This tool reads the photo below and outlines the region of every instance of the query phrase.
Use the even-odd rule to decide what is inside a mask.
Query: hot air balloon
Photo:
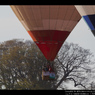
[[[91,30],[94,36],[95,36],[95,5],[77,5],[75,6],[78,11],[85,21]]]
[[[54,60],[56,56],[62,45],[73,29],[79,21],[81,17],[77,10],[76,9],[74,5],[12,5],[10,6],[13,11],[19,20],[25,28],[26,30],[29,34],[33,40],[42,52],[44,56],[45,56],[47,60],[52,61]]]

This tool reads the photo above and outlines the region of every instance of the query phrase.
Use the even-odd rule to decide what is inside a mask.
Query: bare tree
[[[87,81],[87,77],[88,77],[86,74],[86,73],[91,71],[91,68],[88,66],[91,64],[93,64],[92,59],[93,56],[91,52],[89,51],[91,50],[84,49],[80,47],[76,44],[72,44],[72,43],[70,44],[66,42],[66,44],[65,42],[59,53],[57,59],[56,57],[55,63],[56,65],[55,66],[57,70],[58,80],[57,84],[56,84],[55,88],[57,88],[61,85],[63,81],[69,80],[74,82],[74,85],[75,87],[80,85],[81,86],[86,89],[86,87],[85,82]]]

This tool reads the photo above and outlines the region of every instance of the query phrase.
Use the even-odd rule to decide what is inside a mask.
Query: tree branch
[[[64,67],[66,67],[61,63],[63,62],[59,62],[61,61],[57,58],[57,59],[61,66],[64,71],[64,74],[66,72]]]
[[[79,78],[83,78],[87,79],[88,78],[78,76],[73,74],[72,74],[68,76],[73,76]]]
[[[86,89],[86,87],[82,84],[81,83],[77,83],[74,78],[67,78],[65,79],[72,80],[73,80],[74,84],[75,87],[79,85],[80,85]]]

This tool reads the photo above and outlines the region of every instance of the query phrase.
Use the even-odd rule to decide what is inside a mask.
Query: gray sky
[[[25,29],[15,15],[10,7],[11,6],[5,5],[0,5],[0,42],[2,42],[13,39],[22,39],[27,40],[25,39],[32,40],[31,38]],[[95,56],[95,47],[94,42],[95,44],[95,38],[91,32],[89,28],[83,19],[84,18],[82,18],[73,30],[66,40],[68,42],[72,42],[76,44],[80,44],[78,45],[86,49],[90,49],[92,53],[94,53]]]
[[[3,41],[14,39],[17,38],[26,39],[24,40],[28,39],[33,40],[31,38],[23,26],[15,15],[10,7],[11,6],[5,5],[6,6],[3,5],[1,6],[0,7],[0,42],[4,42]]]

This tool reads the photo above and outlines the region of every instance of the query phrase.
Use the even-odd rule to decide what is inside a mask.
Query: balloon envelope
[[[95,5],[77,5],[75,6],[78,11],[85,21],[91,30],[94,36],[95,36]]]
[[[53,61],[62,45],[70,33],[76,25],[80,19],[81,17],[77,10],[76,10],[75,6],[71,5],[15,5],[11,6],[12,9],[16,15],[27,31],[32,38],[33,40],[42,52],[47,59],[48,60]]]

